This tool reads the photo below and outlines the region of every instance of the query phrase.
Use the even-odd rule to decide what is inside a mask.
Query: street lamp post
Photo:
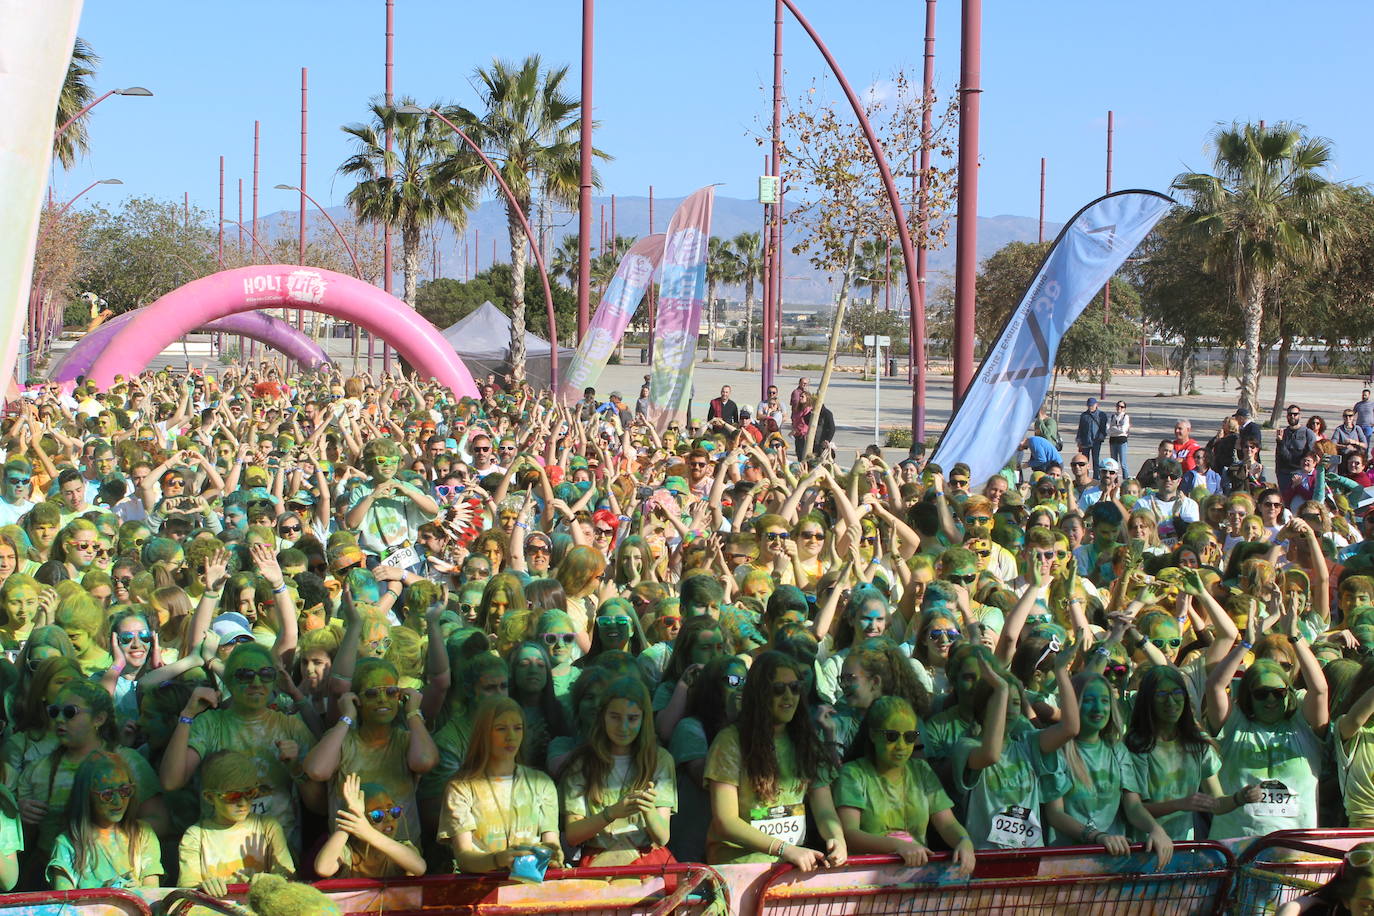
[[[224,217],[222,222],[236,225],[240,231],[247,234],[253,246],[254,245],[270,263],[271,256],[255,235],[251,228],[241,221],[230,217]]]
[[[363,275],[358,261],[352,247],[342,232],[338,224],[327,211],[311,196],[298,186],[286,184],[276,184],[275,189],[294,191],[298,192],[318,210],[328,221],[344,247],[352,263],[356,277],[362,281]]]
[[[84,107],[55,130],[54,140],[71,126],[74,122],[83,116],[101,102],[113,95],[140,97],[150,97],[154,94],[146,88],[136,86],[122,89],[116,89],[106,92]]]
[[[29,327],[29,345],[31,350],[37,345],[42,323],[40,311],[43,283],[46,271],[42,271],[31,283],[30,300],[28,313]],[[38,235],[34,248],[35,254],[39,251],[45,238],[60,217],[68,211],[78,199],[98,185],[123,185],[122,179],[108,178],[93,182],[77,193],[53,213]]]
[[[412,105],[405,105],[396,109],[397,113],[412,114],[428,114],[434,116],[456,133],[483,162],[501,188],[522,226],[528,239],[533,241],[536,237],[530,223],[514,194],[495,165],[469,136],[453,122],[435,109]],[[557,355],[558,341],[553,298],[543,257],[539,245],[531,245],[545,295],[550,351],[550,388],[557,393],[558,386],[558,364]],[[588,241],[584,234],[582,245]],[[584,275],[582,281],[589,279]]]

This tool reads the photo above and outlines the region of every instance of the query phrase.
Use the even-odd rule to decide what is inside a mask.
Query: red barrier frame
[[[114,888],[97,888],[76,890],[23,892],[0,895],[0,910],[26,906],[39,906],[60,903],[80,904],[113,901],[118,905],[124,905],[139,916],[152,916],[153,912],[149,903],[140,897],[128,891]]]
[[[1039,878],[1039,864],[1047,858],[1100,857],[1106,853],[1101,846],[1039,847],[1023,850],[986,850],[977,852],[977,863],[973,876],[964,886],[973,886],[980,890],[1025,889],[1027,879],[1035,878],[1035,887],[1061,887],[1092,882],[1170,880],[1192,878],[1200,880],[1222,879],[1212,912],[1220,915],[1229,899],[1237,859],[1223,844],[1208,841],[1175,843],[1175,853],[1208,851],[1220,854],[1224,862],[1219,868],[1207,871],[1114,873]],[[770,890],[783,877],[795,871],[792,865],[780,862],[763,880],[755,901],[754,916],[766,916]],[[868,888],[843,887],[820,889],[808,897],[818,900],[841,897],[876,896],[895,892],[889,886],[875,886]],[[850,856],[843,868],[900,864],[902,860],[896,855]],[[949,862],[953,856],[947,852],[931,854],[930,863]],[[1132,853],[1143,852],[1143,845],[1131,846]]]

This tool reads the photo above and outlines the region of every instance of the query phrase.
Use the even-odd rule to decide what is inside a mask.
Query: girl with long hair
[[[677,767],[677,789],[680,809],[674,819],[670,848],[679,861],[704,861],[706,834],[710,819],[710,804],[704,772],[710,745],[724,727],[737,721],[744,687],[748,674],[748,666],[738,657],[721,655],[707,664],[690,689],[685,714],[673,730],[668,749]]]
[[[35,665],[31,672],[26,666],[21,669],[27,677],[26,685],[6,698],[9,706],[7,718],[13,730],[5,739],[0,754],[12,773],[19,773],[34,760],[49,755],[58,745],[55,719],[48,716],[47,707],[55,701],[57,695],[66,683],[83,677],[81,670],[72,658],[60,655],[44,656],[35,654],[30,656]]]
[[[835,730],[835,739],[843,754],[861,733],[861,722],[871,705],[884,695],[902,698],[919,717],[928,714],[932,700],[914,673],[912,663],[895,645],[885,638],[863,640],[846,656],[839,678],[841,701],[832,720]]]
[[[686,618],[675,644],[663,676],[653,694],[653,704],[660,741],[668,741],[685,708],[689,690],[705,665],[718,656],[726,654],[725,634],[718,621],[708,616],[700,615]]]
[[[855,852],[897,854],[907,866],[925,865],[930,856],[925,841],[928,827],[933,826],[952,850],[959,875],[967,879],[974,869],[974,847],[970,836],[954,816],[952,803],[927,761],[912,756],[919,739],[916,712],[906,700],[896,696],[881,696],[867,708],[851,760],[843,766],[833,787],[834,801],[843,826],[847,847]]]
[[[150,825],[138,818],[139,788],[125,758],[108,751],[95,751],[85,758],[74,775],[65,813],[65,828],[56,839],[45,871],[49,884],[57,891],[105,887],[124,888],[157,887],[163,873],[158,838]]]
[[[30,576],[20,573],[13,573],[0,586],[0,647],[9,652],[16,652],[21,649],[31,633],[38,615],[43,587]]]
[[[1267,639],[1276,642],[1286,636],[1283,648],[1296,655],[1297,672],[1266,656],[1280,652],[1278,645],[1266,652],[1255,646],[1255,658],[1237,684],[1232,681],[1258,628],[1257,623],[1248,626],[1247,640],[1238,642],[1224,660],[1209,675],[1204,703],[1208,726],[1218,737],[1221,761],[1220,781],[1222,790],[1241,794],[1257,784],[1263,793],[1260,801],[1214,817],[1210,836],[1222,838],[1259,835],[1277,830],[1312,828],[1317,826],[1318,777],[1323,757],[1323,739],[1328,721],[1327,682],[1318,660],[1298,630],[1298,604],[1290,601],[1276,624],[1281,633],[1271,633]],[[1298,674],[1307,691],[1300,699],[1294,684]]]
[[[1128,826],[1146,837],[1145,850],[1155,852],[1158,869],[1163,870],[1172,857],[1173,842],[1142,804],[1137,771],[1121,739],[1123,719],[1111,684],[1100,674],[1084,672],[1071,679],[1079,702],[1080,733],[1065,746],[1064,753],[1073,782],[1065,796],[1047,803],[1047,819],[1060,845],[1101,844],[1110,855],[1129,855]]]
[[[674,761],[655,739],[648,693],[639,677],[619,677],[604,689],[589,740],[573,752],[561,775],[565,838],[569,845],[582,847],[582,866],[651,865],[674,861],[667,849],[670,819],[677,806]]]
[[[100,677],[100,682],[113,698],[118,726],[138,718],[138,703],[136,689],[139,677],[146,671],[161,667],[162,661],[159,650],[157,631],[150,622],[150,616],[142,608],[127,606],[112,615],[108,623],[112,664]]]
[[[549,743],[555,737],[567,734],[568,728],[563,706],[556,695],[551,671],[553,664],[547,648],[540,642],[530,640],[517,645],[507,656],[509,672],[508,694],[522,706],[526,720],[525,759],[539,765],[546,761]]]
[[[1247,803],[1260,801],[1259,787],[1251,787],[1227,796],[1218,779],[1221,763],[1215,740],[1204,733],[1196,718],[1183,673],[1171,665],[1157,665],[1146,670],[1140,682],[1129,727],[1124,742],[1134,759],[1141,795],[1147,810],[1174,842],[1194,840],[1198,832],[1197,813],[1226,814]]]
[[[552,779],[542,771],[517,763],[525,731],[523,713],[518,703],[507,697],[495,697],[484,700],[474,714],[472,736],[463,766],[445,788],[437,838],[450,846],[458,872],[483,873],[510,868],[516,858],[541,846],[553,865],[562,864],[558,827],[558,794]]]
[[[785,654],[770,650],[760,654],[751,668],[742,699],[738,722],[721,730],[710,748],[705,771],[711,798],[712,820],[707,839],[707,861],[712,863],[784,861],[805,872],[824,864],[841,865],[848,859],[843,833],[823,772],[823,749],[806,703],[803,667]],[[804,847],[807,812],[811,814],[825,844],[825,853]]]
[[[596,656],[605,651],[626,651],[637,657],[648,645],[633,607],[626,598],[612,597],[603,602],[597,610],[590,646],[586,654],[575,663],[583,668],[595,663]]]

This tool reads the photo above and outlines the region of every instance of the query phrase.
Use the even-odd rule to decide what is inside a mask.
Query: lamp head
[[[149,97],[153,95],[151,91],[143,87],[137,86],[114,90],[115,94],[123,96],[132,96]]]

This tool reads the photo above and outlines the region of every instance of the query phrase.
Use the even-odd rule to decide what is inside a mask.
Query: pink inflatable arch
[[[170,342],[216,318],[258,309],[284,308],[316,311],[354,323],[392,344],[422,378],[433,378],[460,396],[477,396],[478,390],[466,366],[434,327],[402,301],[358,279],[325,269],[286,265],[255,265],[223,271],[188,283],[140,310],[137,318],[109,344],[90,368],[89,377],[100,388],[110,387],[116,375],[131,375],[141,371]]]
[[[256,311],[226,316],[210,322],[196,330],[240,335],[264,343],[304,366],[313,370],[331,362],[320,346],[308,335],[282,319]],[[113,318],[83,336],[48,369],[48,379],[57,382],[70,382],[86,374],[99,355],[138,315],[138,311],[130,311]]]

